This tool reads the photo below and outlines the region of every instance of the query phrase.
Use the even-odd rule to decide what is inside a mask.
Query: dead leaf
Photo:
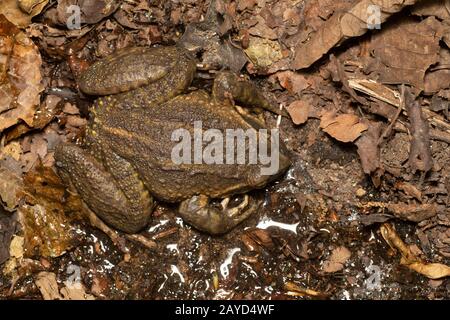
[[[293,102],[286,108],[286,109],[291,117],[292,121],[297,125],[305,123],[308,119],[310,111],[310,105],[307,103],[301,100],[297,100]]]
[[[23,188],[22,179],[19,175],[4,167],[0,165],[0,177],[1,175],[0,184],[0,198],[5,205],[5,209],[9,211],[13,211],[17,207],[19,198],[19,191]]]
[[[7,214],[3,213],[2,207],[0,207],[0,265],[9,259],[11,249],[10,245],[14,234],[16,229],[16,219],[15,215]]]
[[[3,15],[0,15],[0,41],[3,45],[0,55],[0,79],[2,80],[0,86],[0,132],[22,120],[28,125],[32,126],[36,108],[40,102],[40,92],[43,91],[41,68],[42,60],[38,49],[30,39],[22,32],[15,30],[14,25],[7,20]]]
[[[295,94],[301,93],[304,90],[309,87],[309,84],[305,76],[297,72],[289,71],[284,71],[276,73],[276,75],[281,86],[289,91],[290,93]]]
[[[450,63],[450,50],[441,47],[439,51],[439,62],[427,70],[425,75],[424,82],[424,92],[426,95],[430,95],[449,88],[450,80],[450,70],[448,70],[448,66]],[[438,95],[434,95],[433,98],[436,99]],[[443,33],[448,35],[448,31]],[[435,111],[440,111],[438,110],[432,110]]]
[[[395,188],[396,188],[404,192],[405,192],[405,194],[411,197],[413,197],[420,201],[422,201],[422,193],[413,185],[407,182],[401,181],[399,181],[395,183]]]
[[[69,10],[69,6],[76,5],[80,10],[80,23],[94,24],[113,13],[117,9],[120,4],[120,1],[114,0],[59,0],[57,7],[57,13],[58,19],[60,23],[66,25],[73,15],[75,13],[71,10]]]
[[[0,8],[0,15],[3,15],[16,26],[23,28],[27,27],[31,22],[32,15],[29,14],[22,10],[19,5],[20,4],[18,0],[2,0]]]
[[[341,246],[334,249],[331,255],[323,264],[323,271],[327,273],[333,273],[342,270],[344,267],[345,262],[351,257],[351,253],[346,247],[342,246]]]
[[[319,30],[311,35],[306,43],[299,43],[295,49],[295,57],[291,67],[298,69],[306,68],[310,66],[319,59],[332,48],[340,44],[347,39],[360,36],[367,32],[369,25],[367,22],[372,20],[373,11],[368,7],[373,5],[373,0],[360,0],[347,10],[337,12],[321,26]],[[416,3],[419,0],[389,0],[387,1],[378,1],[377,4],[380,9],[380,15],[379,19],[381,24],[385,21],[393,14],[399,11],[406,6]]]
[[[413,6],[411,10],[412,14],[426,17],[431,16],[437,17],[441,20],[445,20],[450,18],[450,13],[446,5],[447,0],[436,0],[432,1],[422,1]]]
[[[414,172],[418,170],[426,172],[432,169],[433,163],[433,159],[431,153],[431,145],[429,133],[429,125],[428,121],[423,115],[420,101],[415,100],[415,97],[411,94],[409,90],[405,90],[405,104],[410,122],[408,127],[411,135],[410,150],[409,158],[408,162]]]
[[[49,0],[17,0],[19,7],[30,16],[30,18],[35,16],[41,13],[42,9],[47,5],[48,1]]]
[[[258,15],[256,18],[257,22],[258,21],[256,25],[248,29],[248,31],[251,35],[270,40],[276,40],[278,37],[277,33],[273,29],[268,26],[267,25],[265,21],[262,17]]]
[[[61,300],[61,295],[59,294],[59,290],[56,278],[56,274],[49,272],[40,272],[37,276],[35,281],[36,285],[39,289],[42,295],[44,300]]]
[[[428,219],[438,214],[440,207],[435,203],[416,204],[412,203],[395,203],[373,202],[368,202],[362,206],[367,208],[376,207],[385,209],[391,213],[398,218],[414,222],[420,222],[424,220]]]
[[[89,294],[86,294],[85,290],[82,284],[78,283],[70,285],[65,286],[59,290],[58,283],[56,278],[56,274],[51,272],[41,272],[36,276],[35,283],[37,287],[38,287],[42,295],[44,300],[95,300],[95,297]]]
[[[373,54],[374,60],[366,67],[366,72],[375,72],[379,82],[391,84],[408,84],[420,89],[424,89],[424,83],[425,73],[430,66],[438,62],[439,58],[439,42],[442,36],[441,25],[433,16],[419,23],[411,19],[404,19],[384,29],[373,37],[368,49]]]
[[[246,233],[249,237],[249,238],[262,247],[263,247],[270,250],[274,248],[274,244],[272,238],[270,234],[267,230],[257,228],[247,231]]]
[[[378,142],[381,132],[381,122],[368,122],[368,130],[362,134],[362,135],[355,143],[358,149],[357,150],[358,155],[359,155],[364,173],[369,174],[380,168],[380,150]]]
[[[450,267],[443,264],[437,263],[427,263],[418,257],[411,251],[410,247],[406,245],[403,241],[398,235],[393,227],[390,224],[386,223],[380,227],[380,231],[383,237],[390,247],[399,251],[402,257],[401,258],[400,263],[417,272],[431,279],[438,279],[450,276]]]
[[[360,136],[362,132],[368,129],[368,125],[360,122],[358,116],[351,114],[343,114],[336,116],[335,111],[330,111],[323,114],[321,118],[320,126],[323,130],[334,138],[342,142],[352,142]]]
[[[257,2],[257,0],[238,0],[237,3],[237,10],[239,11],[243,11],[246,9],[252,9],[255,5]]]
[[[284,283],[284,289],[287,291],[289,295],[296,296],[305,296],[316,297],[320,299],[324,299],[328,297],[330,295],[325,293],[324,293],[310,289],[301,287],[298,285],[290,281]]]

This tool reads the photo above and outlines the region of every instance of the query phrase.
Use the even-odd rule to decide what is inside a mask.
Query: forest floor
[[[0,9],[0,251],[0,298],[55,299],[448,299],[450,290],[450,131],[449,111],[450,89],[450,12],[443,1],[382,1],[384,6],[368,9],[369,0],[216,0],[212,3],[202,0],[109,0],[87,1],[65,0],[26,1],[4,0]],[[61,142],[81,142],[93,99],[80,93],[76,79],[87,66],[123,47],[169,45],[177,43],[197,50],[200,68],[192,86],[210,89],[214,71],[226,68],[250,78],[274,106],[287,109],[290,118],[264,112],[268,127],[278,127],[294,163],[285,175],[252,195],[264,202],[258,212],[224,236],[210,236],[188,226],[176,215],[176,206],[159,202],[147,229],[134,236],[95,226],[100,224],[87,215],[78,195],[67,191],[55,171],[54,148]]]

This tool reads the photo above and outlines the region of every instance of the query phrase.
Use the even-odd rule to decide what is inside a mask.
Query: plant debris
[[[275,1],[247,0],[156,1],[92,0],[2,0],[0,14],[0,297],[16,299],[434,299],[448,299],[450,255],[450,70],[449,10],[447,1],[390,0],[386,1],[279,0]],[[227,69],[251,80],[268,100],[277,115],[254,108],[252,112],[271,129],[277,128],[293,160],[288,173],[260,190],[250,192],[262,205],[253,216],[225,235],[211,237],[187,225],[177,215],[177,205],[158,202],[148,226],[140,234],[129,235],[112,229],[91,211],[71,188],[63,185],[55,171],[55,146],[63,142],[82,143],[94,98],[81,93],[77,79],[90,64],[124,47],[169,45],[182,45],[198,57],[197,71],[189,91],[200,89],[210,91],[217,71]]]

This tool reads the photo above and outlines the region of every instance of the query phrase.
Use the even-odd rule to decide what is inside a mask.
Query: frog
[[[193,133],[194,121],[201,121],[203,130],[214,129],[223,132],[227,128],[257,131],[259,139],[266,139],[269,144],[273,142],[270,134],[259,134],[259,129],[267,129],[260,117],[248,111],[265,109],[277,112],[254,84],[229,71],[223,70],[217,73],[213,83],[211,93],[204,89],[190,89],[197,67],[196,57],[187,50],[177,45],[152,47],[136,47],[121,49],[109,56],[93,63],[78,78],[79,89],[85,94],[96,97],[89,111],[90,115],[82,143],[63,142],[56,147],[54,156],[57,171],[65,184],[78,193],[85,204],[105,223],[115,229],[131,234],[140,232],[148,225],[157,202],[171,203],[178,207],[178,215],[188,224],[201,231],[211,235],[225,234],[257,211],[261,203],[248,193],[253,190],[262,188],[285,172],[292,162],[289,153],[283,142],[279,142],[278,169],[271,174],[262,174],[261,163],[219,163],[207,164],[203,161],[191,163],[173,162],[173,149],[177,142],[173,138],[173,132],[181,128]]]

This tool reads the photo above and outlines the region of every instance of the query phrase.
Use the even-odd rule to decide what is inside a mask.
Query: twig
[[[390,134],[397,120],[401,113],[404,108],[405,88],[404,84],[402,84],[401,87],[401,93],[399,105],[396,113],[391,122],[384,132],[383,132],[378,141],[378,144],[381,145],[381,144],[386,137]]]

